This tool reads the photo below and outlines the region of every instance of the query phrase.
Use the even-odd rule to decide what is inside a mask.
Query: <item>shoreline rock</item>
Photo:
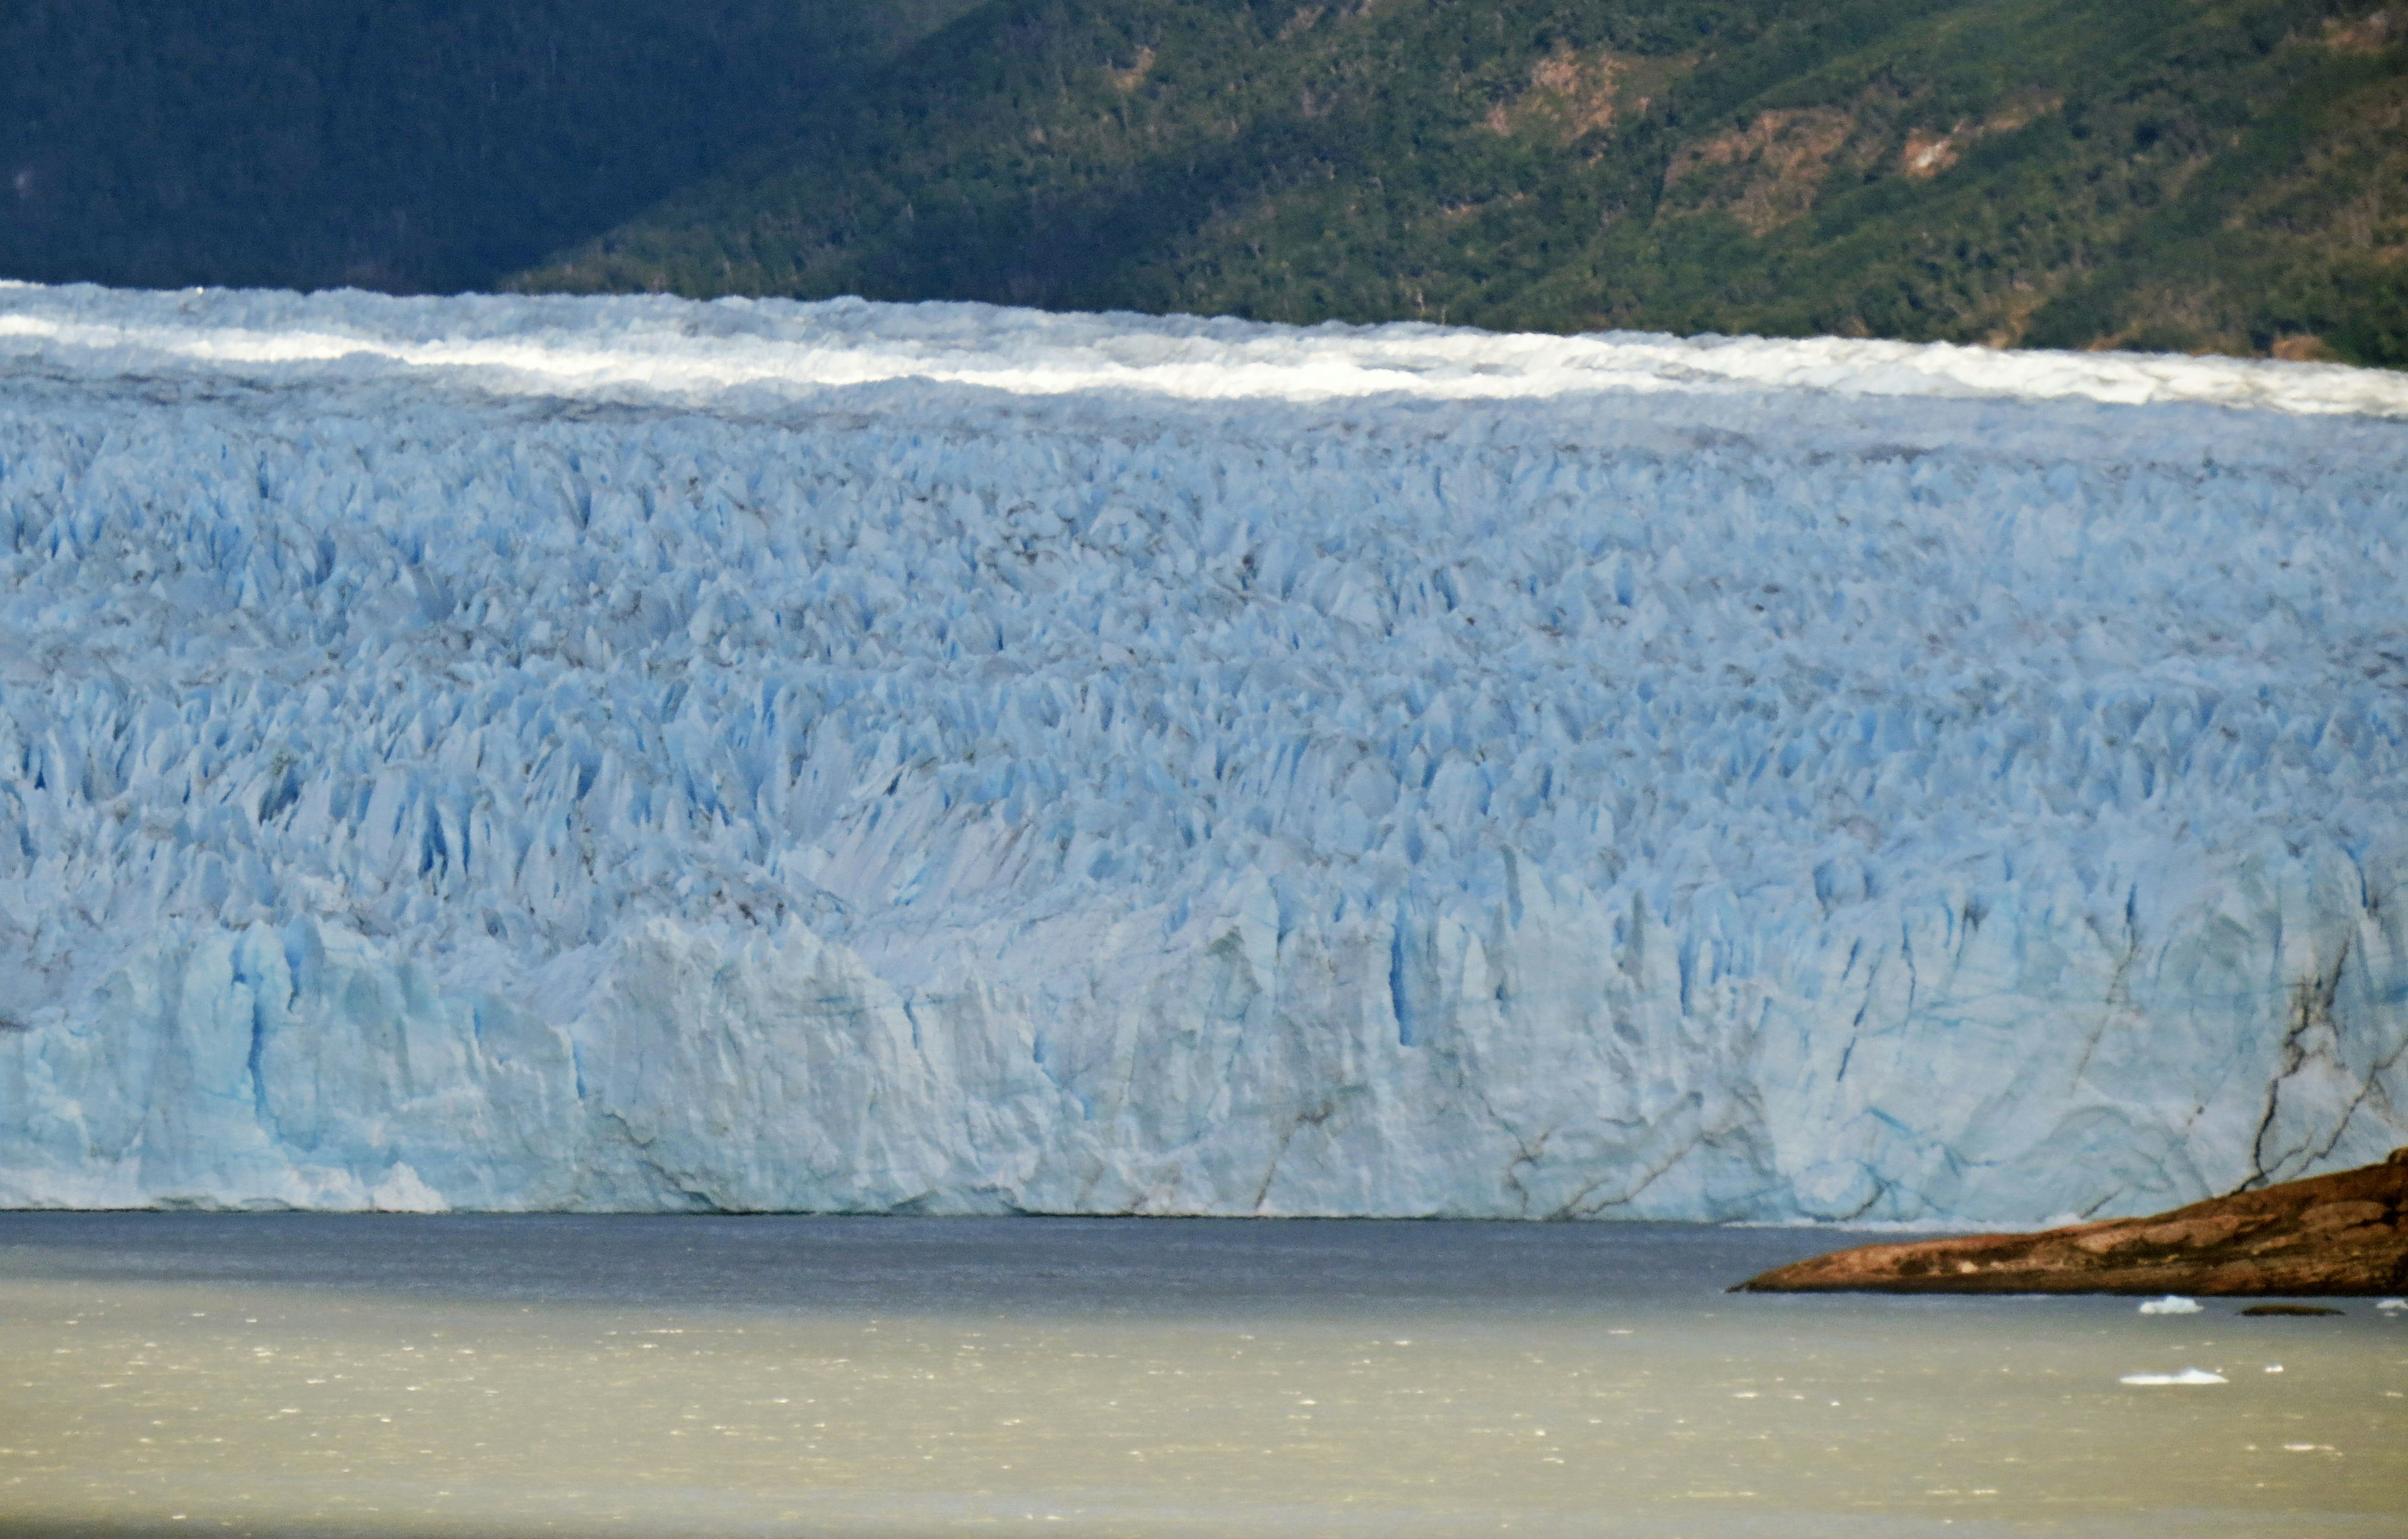
[[[2042,1293],[2176,1294],[2233,1297],[2367,1296],[2408,1290],[2408,1147],[2379,1164],[2208,1200],[2157,1215],[2082,1224],[2036,1233],[1973,1235],[1861,1246],[1777,1268],[1733,1287],[1733,1292],[1870,1291],[1966,1294]]]

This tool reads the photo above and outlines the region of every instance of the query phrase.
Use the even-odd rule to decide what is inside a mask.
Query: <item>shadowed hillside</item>
[[[406,292],[485,287],[553,248],[598,233],[759,143],[786,138],[833,89],[971,0],[391,0],[375,6],[345,0],[16,0],[0,8],[0,277],[150,286],[350,284]]]

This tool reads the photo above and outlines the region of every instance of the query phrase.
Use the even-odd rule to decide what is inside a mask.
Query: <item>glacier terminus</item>
[[[0,1205],[1410,1215],[1996,1224],[2133,1213],[2382,1158],[2408,1124],[2408,378],[2324,366],[1818,340],[1533,337],[871,304],[108,291],[0,284]]]

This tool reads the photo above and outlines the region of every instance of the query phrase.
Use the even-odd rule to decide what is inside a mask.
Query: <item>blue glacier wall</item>
[[[1040,315],[976,308],[144,294],[0,288],[0,1204],[1438,1215],[2004,1223],[2131,1211],[2373,1158],[2408,1139],[2408,381],[2310,366],[2021,354],[1866,343],[1530,338]]]

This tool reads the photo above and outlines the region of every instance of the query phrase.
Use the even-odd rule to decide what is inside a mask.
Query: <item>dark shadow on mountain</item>
[[[315,0],[20,0],[0,17],[0,277],[136,286],[261,285],[444,292],[492,286],[501,275],[609,227],[756,146],[785,137],[815,105],[924,26],[965,10],[976,0],[394,0],[370,7]]]

